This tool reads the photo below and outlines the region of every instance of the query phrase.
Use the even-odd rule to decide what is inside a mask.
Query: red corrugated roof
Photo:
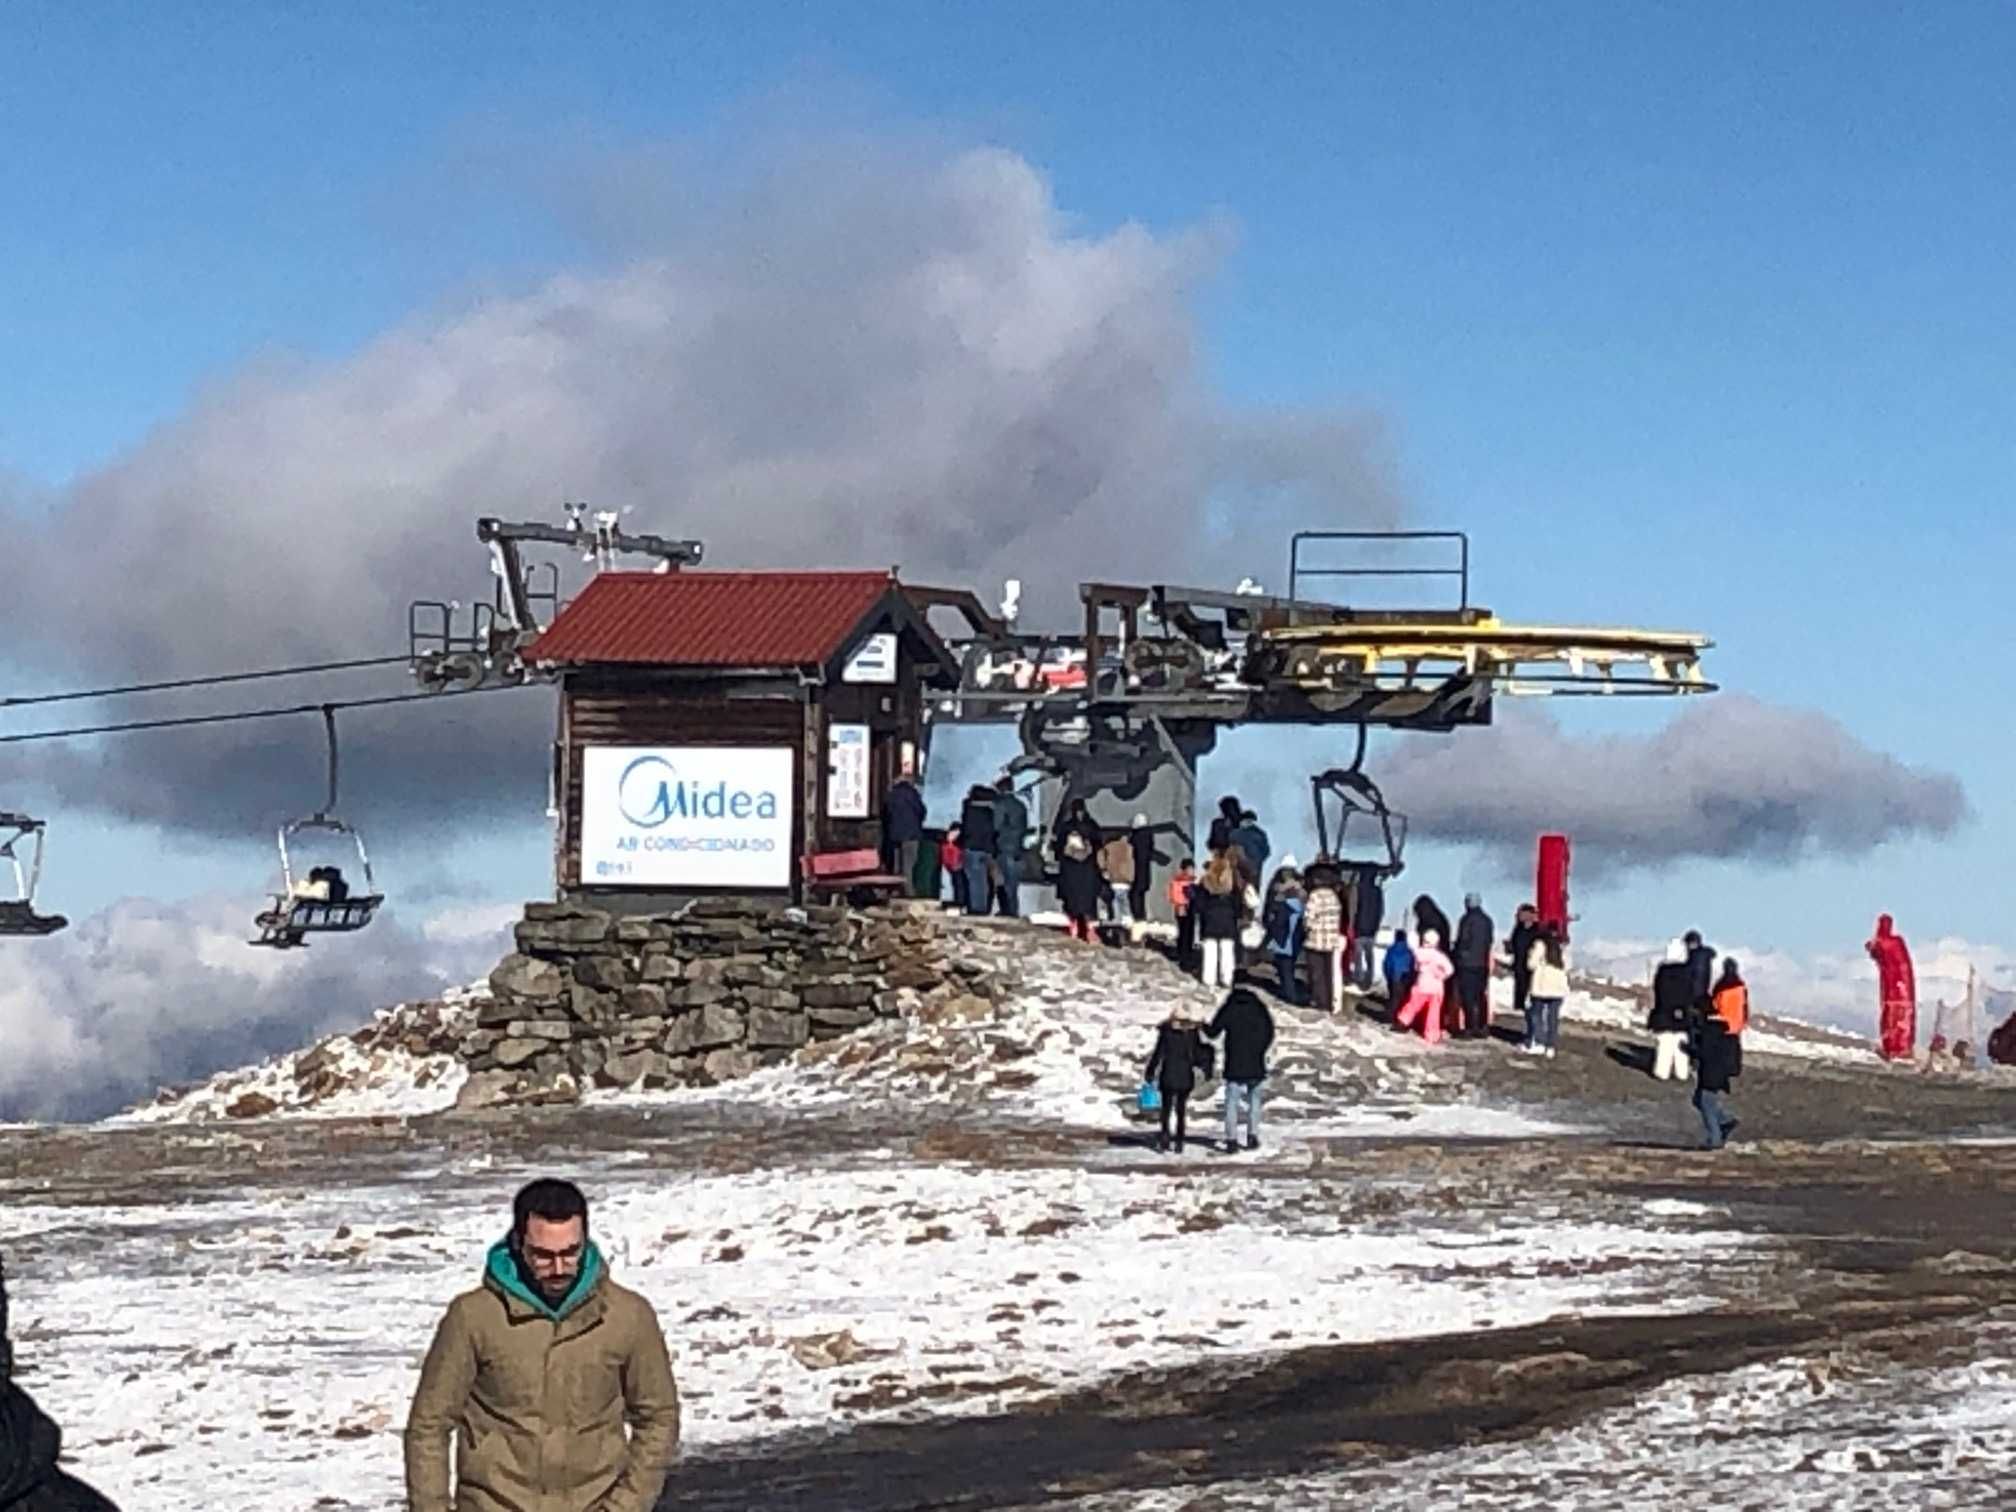
[[[823,665],[842,649],[845,639],[896,585],[886,572],[768,572],[678,571],[666,573],[604,572],[595,577],[527,651],[527,660],[545,663],[642,663],[679,666],[787,667]]]

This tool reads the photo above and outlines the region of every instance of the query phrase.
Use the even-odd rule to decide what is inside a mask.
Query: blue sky
[[[2009,272],[2016,9],[1960,3],[1916,9],[1876,5],[1110,6],[519,6],[11,7],[0,31],[0,473],[22,483],[19,507],[105,465],[249,361],[340,358],[396,323],[610,254],[550,175],[518,170],[558,144],[708,149],[785,118],[798,130],[899,128],[1013,149],[1048,175],[1062,209],[1089,228],[1217,226],[1231,243],[1203,296],[1204,367],[1230,399],[1295,407],[1350,400],[1387,418],[1415,522],[1473,532],[1483,601],[1516,618],[1683,625],[1718,637],[1717,677],[1764,700],[1827,709],[1870,745],[1963,778],[1976,816],[1961,836],[1785,870],[1695,863],[1605,890],[1600,903],[1621,931],[1662,931],[1677,907],[1712,931],[1818,950],[1858,938],[1879,906],[1940,930],[2009,943],[2001,863],[2016,837],[2001,761],[2016,442],[2016,280]],[[234,853],[75,824],[50,884],[73,914],[110,899],[142,868],[161,891],[246,885]],[[392,843],[406,869],[483,864],[535,886],[546,857],[543,830],[448,857]],[[1637,729],[1657,712],[1581,706],[1563,714],[1576,731]]]

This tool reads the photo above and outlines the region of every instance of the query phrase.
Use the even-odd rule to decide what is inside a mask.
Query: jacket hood
[[[1876,927],[1876,934],[1878,938],[1890,937],[1894,932],[1894,917],[1886,913],[1879,916]]]
[[[557,1321],[567,1317],[592,1295],[605,1275],[605,1266],[598,1247],[591,1239],[586,1244],[579,1273],[573,1287],[557,1306],[549,1303],[523,1280],[508,1237],[492,1245],[484,1267],[486,1280],[506,1296],[525,1303],[543,1317]]]
[[[1221,881],[1214,879],[1214,873],[1208,869],[1203,875],[1200,886],[1202,890],[1221,896],[1234,892],[1238,886],[1236,872],[1233,877]]]

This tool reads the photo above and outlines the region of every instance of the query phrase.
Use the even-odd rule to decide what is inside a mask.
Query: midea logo
[[[636,758],[625,767],[618,782],[618,805],[625,819],[641,828],[657,828],[674,819],[775,819],[780,809],[775,792],[731,789],[725,779],[709,784],[682,780],[673,765],[662,756],[648,755]]]

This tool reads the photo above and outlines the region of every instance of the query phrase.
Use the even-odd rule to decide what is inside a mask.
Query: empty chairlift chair
[[[356,932],[371,923],[382,901],[361,832],[335,816],[338,778],[338,757],[333,708],[323,707],[328,743],[329,778],[327,803],[322,810],[282,826],[277,834],[282,888],[273,894],[271,905],[255,916],[259,936],[251,944],[283,950],[307,945],[309,935]],[[301,878],[296,876],[290,841],[310,832],[344,837],[354,852],[363,883],[360,893],[335,865],[312,866]]]

